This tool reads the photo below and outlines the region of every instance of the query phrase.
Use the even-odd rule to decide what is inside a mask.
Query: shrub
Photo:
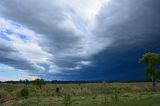
[[[21,91],[21,96],[24,97],[28,97],[29,95],[29,90],[27,88],[23,88]]]
[[[12,93],[15,89],[15,87],[11,85],[7,86],[5,89],[8,93]]]
[[[46,84],[46,81],[43,79],[35,79],[33,82],[34,85],[36,85],[41,89],[42,89],[42,85]]]

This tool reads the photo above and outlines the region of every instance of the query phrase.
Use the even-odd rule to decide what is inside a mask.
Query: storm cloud
[[[160,28],[160,17],[159,10],[160,0],[129,0],[89,0],[85,2],[80,0],[68,2],[64,0],[60,1],[56,0],[53,1],[45,0],[40,1],[36,0],[23,1],[19,0],[12,1],[8,0],[2,0],[0,3],[1,30],[0,43],[0,63],[8,65],[18,69],[25,70],[30,73],[40,73],[44,75],[44,78],[53,79],[98,79],[143,79],[143,67],[138,63],[138,59],[144,52],[159,52]],[[80,6],[84,6],[83,10]],[[90,5],[91,2],[94,5]],[[25,36],[18,36],[23,35]]]

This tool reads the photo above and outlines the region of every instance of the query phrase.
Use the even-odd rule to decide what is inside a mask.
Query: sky
[[[32,80],[38,78],[43,78],[47,80],[144,80],[144,65],[138,62],[139,58],[146,52],[160,52],[160,0],[39,0],[0,0],[0,81],[27,79]]]

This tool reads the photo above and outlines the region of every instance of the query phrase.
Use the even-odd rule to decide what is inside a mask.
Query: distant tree
[[[158,67],[160,63],[160,54],[158,53],[146,53],[139,59],[140,63],[148,64],[147,65],[145,69],[145,71],[147,79],[150,79],[148,78],[152,79],[152,84],[154,92],[156,89],[156,83],[158,79],[159,77],[160,79],[160,70],[159,72]]]
[[[35,85],[37,85],[41,90],[42,88],[42,86],[46,84],[46,81],[43,79],[36,79],[31,82]]]

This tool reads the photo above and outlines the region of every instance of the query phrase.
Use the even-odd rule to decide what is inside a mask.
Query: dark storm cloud
[[[101,37],[104,39],[111,39],[112,43],[111,45],[107,46],[104,50],[97,54],[92,57],[94,58],[92,58],[95,62],[95,66],[91,67],[87,67],[79,72],[80,73],[75,73],[70,75],[64,76],[66,79],[70,77],[73,79],[94,80],[142,80],[144,77],[144,65],[138,63],[138,58],[140,58],[142,54],[146,53],[147,52],[160,52],[160,16],[159,12],[160,10],[160,1],[158,0],[122,0],[111,0],[111,2],[103,7],[97,17],[95,29],[92,30],[96,37],[97,36]]]
[[[108,5],[103,7],[102,10],[97,18],[97,29],[100,28],[99,30],[94,30],[95,34],[105,38],[107,37],[113,40],[113,45],[110,46],[128,45],[132,46],[140,44],[149,40],[153,38],[154,39],[160,35],[156,33],[159,33],[160,19],[159,10],[158,12],[159,6],[156,4],[160,4],[160,2],[157,0],[149,1],[151,0],[141,0],[143,1],[135,0],[126,1],[128,0],[119,0],[121,1],[112,0]]]
[[[85,32],[81,33],[80,32],[79,28],[83,27],[82,24],[78,24],[82,21],[78,21],[78,23],[71,22],[69,21],[74,21],[71,17],[71,11],[62,5],[57,1],[51,2],[47,0],[43,1],[33,0],[25,1],[15,0],[13,3],[9,0],[2,0],[0,3],[0,16],[4,17],[10,20],[15,21],[36,32],[37,36],[41,38],[38,43],[42,46],[44,50],[53,55],[50,62],[53,69],[65,70],[65,73],[44,73],[46,78],[53,79],[53,78],[72,79],[95,79],[93,80],[102,79],[143,79],[143,65],[138,64],[138,59],[143,53],[148,52],[159,52],[160,42],[159,44],[160,36],[160,13],[159,15],[160,7],[160,1],[158,0],[110,0],[109,4],[104,4],[103,6],[95,18],[94,25],[91,31],[89,28],[89,33]],[[87,61],[94,61],[94,65],[92,66],[81,68],[82,66],[81,62],[83,63],[87,63]],[[2,60],[11,62],[7,64],[13,65],[14,63],[11,59],[9,60],[1,55]],[[0,48],[1,52],[7,51],[7,53],[14,52],[12,49],[8,49],[8,50],[4,48]],[[24,60],[23,66],[29,67],[33,65]],[[18,59],[14,59],[15,63],[21,64]],[[79,69],[79,71],[73,71],[71,72],[66,70],[73,70],[75,69]],[[71,24],[65,24],[66,21]],[[49,65],[48,68],[49,71]]]
[[[112,44],[109,46],[104,50],[94,56],[93,57],[96,62],[97,66],[85,69],[80,73],[78,73],[82,75],[78,78],[81,79],[100,79],[105,80],[103,79],[114,80],[133,80],[140,79],[142,80],[144,76],[144,70],[143,72],[144,65],[138,63],[138,58],[143,54],[147,52],[160,52],[160,29],[160,13],[159,15],[160,7],[160,1],[158,0],[140,0],[142,1],[136,0],[112,0],[109,4],[103,7],[100,13],[97,18],[97,25],[96,29],[93,30],[95,34],[95,35],[99,36],[103,38],[108,38],[112,40]]]

